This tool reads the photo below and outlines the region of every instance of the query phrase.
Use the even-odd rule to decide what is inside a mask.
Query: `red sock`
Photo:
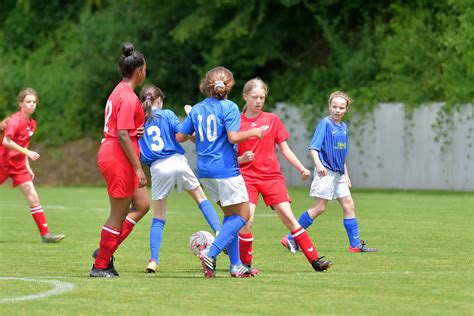
[[[125,240],[132,231],[133,230],[136,223],[135,221],[128,217],[125,217],[127,218],[123,221],[120,234],[118,240],[117,247]]]
[[[40,204],[39,206],[32,207],[30,208],[31,214],[40,232],[41,236],[43,236],[49,233],[48,226],[43,210]]]
[[[303,227],[299,227],[299,228],[292,232],[291,232],[293,236],[294,241],[298,244],[299,248],[300,249],[301,249],[309,262],[311,263],[315,260],[319,258],[318,253],[311,240],[307,233]]]
[[[103,225],[102,229],[99,249],[98,254],[95,261],[95,269],[106,269],[109,263],[111,258],[117,247],[120,232],[117,231]]]
[[[253,238],[252,233],[244,234],[240,233],[238,234],[239,242],[240,258],[243,264],[246,265],[251,265],[253,255],[253,251],[252,247],[253,243]]]

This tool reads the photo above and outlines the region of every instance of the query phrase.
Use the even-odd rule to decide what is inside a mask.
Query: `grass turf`
[[[326,213],[315,221],[308,231],[320,253],[336,263],[325,273],[314,272],[302,253],[290,254],[278,242],[286,231],[276,215],[261,202],[257,209],[254,227],[254,265],[262,274],[250,279],[232,279],[228,272],[228,258],[222,254],[218,257],[217,279],[203,279],[199,261],[187,247],[188,238],[196,230],[211,230],[189,196],[175,193],[170,197],[158,273],[144,274],[148,259],[148,240],[151,212],[138,224],[134,231],[116,253],[116,267],[122,276],[115,280],[91,279],[88,274],[92,264],[91,253],[98,245],[100,229],[108,214],[108,200],[104,188],[42,188],[38,189],[51,232],[66,233],[66,239],[61,244],[42,244],[38,233],[21,193],[4,185],[0,189],[0,314],[83,315],[97,314],[236,315],[344,314],[359,315],[399,314],[408,315],[431,314],[474,314],[473,241],[474,197],[472,193],[396,191],[353,191],[361,236],[370,246],[379,248],[380,252],[371,254],[347,253],[348,243],[342,221],[342,212],[337,202],[331,202]],[[75,286],[67,293],[32,300],[11,301],[16,298],[44,293],[53,289],[54,285],[38,281],[47,280],[67,282]],[[290,192],[296,217],[312,203],[305,189],[293,188]],[[32,280],[5,279],[8,277],[27,278]]]

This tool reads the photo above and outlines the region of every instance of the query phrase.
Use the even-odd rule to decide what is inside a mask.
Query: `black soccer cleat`
[[[118,277],[111,271],[107,269],[96,269],[94,265],[93,265],[91,270],[90,273],[90,277],[99,278],[113,278]]]
[[[334,263],[330,260],[322,260],[322,259],[324,256],[317,259],[312,262],[312,265],[315,271],[320,271],[318,272],[324,271],[330,268],[333,264]]]
[[[114,260],[115,260],[114,256],[112,256],[108,265],[107,270],[108,270],[116,276],[119,276],[119,274],[115,268],[114,265]],[[92,256],[95,260],[97,257],[99,249],[98,248],[93,252]]]

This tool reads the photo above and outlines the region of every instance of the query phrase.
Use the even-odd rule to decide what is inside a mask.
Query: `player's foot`
[[[114,260],[115,260],[114,256],[112,256],[108,265],[107,270],[108,270],[114,274],[115,276],[119,276],[119,274],[115,268],[114,265]],[[93,252],[92,256],[95,260],[97,257],[99,249],[98,248]]]
[[[210,256],[209,256],[207,251],[205,250],[201,252],[200,252],[199,256],[205,277],[207,278],[211,278],[215,277],[216,264],[216,260]]]
[[[322,259],[324,256],[317,259],[312,262],[312,265],[315,271],[324,271],[330,268],[333,264],[334,263],[330,260],[322,260]]]
[[[231,265],[230,268],[230,273],[231,277],[238,278],[246,278],[255,276],[257,274],[252,274],[252,269],[249,267],[245,265]]]
[[[289,252],[294,253],[298,252],[299,248],[296,242],[292,239],[288,239],[288,235],[284,235],[280,242],[283,246],[288,249]]]
[[[358,252],[376,252],[378,251],[377,248],[375,248],[367,247],[364,241],[360,241],[362,242],[357,246],[355,247],[349,247],[349,252],[353,253]]]
[[[148,266],[146,268],[145,272],[150,273],[155,273],[157,271],[158,267],[157,263],[155,262],[157,261],[151,260],[150,259]]]
[[[118,276],[114,274],[109,270],[107,269],[96,269],[94,265],[93,265],[91,270],[90,273],[90,277],[99,278],[114,278]]]
[[[42,242],[45,243],[57,243],[61,241],[65,238],[65,235],[63,234],[53,234],[49,233],[47,234],[42,236]]]
[[[259,274],[260,271],[257,269],[251,267],[251,265],[244,265],[251,270],[250,271],[251,276],[257,276],[255,275]]]

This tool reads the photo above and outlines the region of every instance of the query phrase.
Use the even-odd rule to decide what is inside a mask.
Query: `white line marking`
[[[0,303],[5,303],[21,301],[31,300],[44,298],[55,295],[59,295],[70,291],[74,288],[74,284],[66,282],[54,280],[41,280],[28,278],[8,277],[0,277],[0,280],[13,280],[29,282],[37,282],[50,284],[54,285],[54,289],[41,293],[23,296],[8,298],[0,298]]]

